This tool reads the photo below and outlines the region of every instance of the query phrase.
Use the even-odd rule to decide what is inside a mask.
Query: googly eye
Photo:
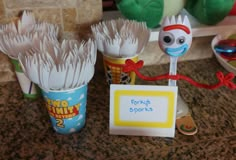
[[[171,37],[167,36],[166,36],[163,38],[164,42],[169,43],[171,42]]]
[[[162,38],[162,40],[163,44],[168,46],[173,44],[175,40],[174,35],[172,33],[168,33],[168,32],[164,34]]]
[[[176,42],[177,44],[181,44],[185,43],[186,40],[184,36],[180,36],[182,37],[177,38]]]

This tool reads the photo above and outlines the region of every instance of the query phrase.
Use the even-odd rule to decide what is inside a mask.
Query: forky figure
[[[189,77],[183,75],[177,74],[177,63],[178,57],[182,56],[182,55],[186,54],[190,47],[192,42],[192,32],[191,28],[190,23],[187,16],[181,17],[180,14],[177,18],[174,16],[170,17],[166,17],[163,21],[162,25],[159,32],[159,45],[163,52],[169,56],[170,56],[170,63],[169,74],[160,75],[152,77],[146,76],[138,71],[143,65],[143,61],[139,61],[136,63],[131,60],[130,59],[126,60],[126,64],[123,70],[125,72],[131,72],[131,71],[135,72],[138,77],[144,80],[153,81],[165,79],[169,79],[168,84],[170,86],[176,86],[176,80],[184,80],[195,86],[200,88],[211,89],[215,89],[220,87],[225,86],[231,89],[236,89],[236,85],[233,81],[234,77],[235,77],[234,73],[229,73],[225,75],[219,71],[216,74],[218,81],[216,84],[211,85],[199,83],[195,81]],[[197,132],[197,128],[195,123],[192,118],[187,105],[178,94],[177,105],[176,122],[177,128],[182,134],[189,135],[193,135]]]
[[[177,63],[178,57],[183,56],[189,49],[191,45],[192,41],[192,33],[190,24],[189,20],[187,16],[181,17],[181,15],[180,15],[176,18],[175,16],[167,17],[164,19],[159,33],[159,45],[163,52],[169,56],[170,56],[170,62],[169,75],[176,75],[177,69]],[[176,123],[177,127],[180,132],[186,135],[192,135],[196,133],[197,132],[197,128],[188,110],[188,106],[187,105],[180,96],[179,94],[178,97],[177,104]],[[176,80],[169,79],[168,84],[170,86],[176,86]]]

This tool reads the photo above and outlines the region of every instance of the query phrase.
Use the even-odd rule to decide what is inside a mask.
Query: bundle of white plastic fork
[[[86,41],[79,42],[75,40],[64,40],[61,45],[56,41],[49,41],[46,39],[35,42],[38,47],[30,51],[27,51],[26,54],[19,54],[18,58],[25,74],[29,79],[40,87],[45,90],[65,90],[75,88],[88,83],[92,78],[94,74],[94,67],[96,60],[97,47],[95,42],[90,39]]]
[[[41,22],[37,21],[36,20],[33,13],[30,11],[24,11],[21,17],[16,22],[13,22],[6,24],[0,26],[0,34],[7,34],[9,33],[22,34],[20,35],[25,34],[33,32],[37,32],[50,33],[57,35],[58,35],[59,31],[59,27],[57,25],[45,22]]]
[[[28,11],[24,11],[20,19],[19,19],[15,22],[12,21],[11,23],[3,25],[0,28],[0,33],[2,34],[13,33],[17,34],[17,33],[19,34],[23,34],[31,31],[33,27],[32,26],[37,23],[36,22],[35,18],[32,12]]]
[[[46,36],[50,38],[51,39],[57,39],[59,31],[59,27],[57,25],[44,22],[37,22],[32,12],[28,11],[24,11],[21,17],[16,23],[12,22],[8,24],[1,25],[0,28],[0,50],[5,54],[12,58],[18,59],[17,58],[19,53],[23,53],[32,48],[33,44],[33,39],[37,38],[41,39],[41,38]]]
[[[142,52],[147,43],[148,43],[150,35],[150,30],[149,30],[144,22],[138,22],[130,20],[118,19],[116,20],[104,21],[97,24],[91,26],[92,31],[97,43],[99,51],[111,57],[131,57],[136,55]]]
[[[32,49],[33,48],[39,48],[38,43],[34,42],[41,39],[46,38],[46,39],[55,41],[57,40],[55,36],[56,35],[44,34],[38,34],[37,32],[33,32],[35,33],[21,35],[12,33],[6,34],[2,34],[4,35],[0,36],[0,49],[2,52],[7,54],[10,58],[17,59],[19,54],[20,53],[24,53]]]

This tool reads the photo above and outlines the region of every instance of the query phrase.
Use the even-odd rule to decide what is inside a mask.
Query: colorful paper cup
[[[18,60],[19,59],[10,58],[12,64],[13,64],[16,75],[17,78],[23,93],[25,98],[34,99],[38,98],[41,94],[40,88],[25,76],[25,74],[24,74],[20,64]]]
[[[42,92],[46,105],[54,130],[58,133],[65,134],[69,134],[80,131],[84,126],[85,125],[86,115],[87,92],[87,85],[84,85],[77,88],[68,90],[60,91],[52,91],[54,90],[46,91],[42,90]]]
[[[105,72],[107,82],[109,83],[107,84],[135,84],[135,82],[136,76],[134,72],[132,72],[126,73],[122,71],[126,60],[129,59],[134,60],[132,61],[137,62],[138,60],[138,55],[132,57],[122,58],[115,58],[104,55],[103,56],[103,60]]]

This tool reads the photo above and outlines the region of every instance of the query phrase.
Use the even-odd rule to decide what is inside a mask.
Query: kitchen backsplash
[[[102,17],[102,0],[0,0],[0,23],[7,23],[13,19],[16,18],[20,11],[25,9],[32,10],[34,13],[36,18],[40,20],[46,21],[52,23],[60,25],[60,34],[62,37],[73,36],[78,36],[77,32],[83,36],[86,32],[87,34],[87,29],[89,25],[99,21]]]

